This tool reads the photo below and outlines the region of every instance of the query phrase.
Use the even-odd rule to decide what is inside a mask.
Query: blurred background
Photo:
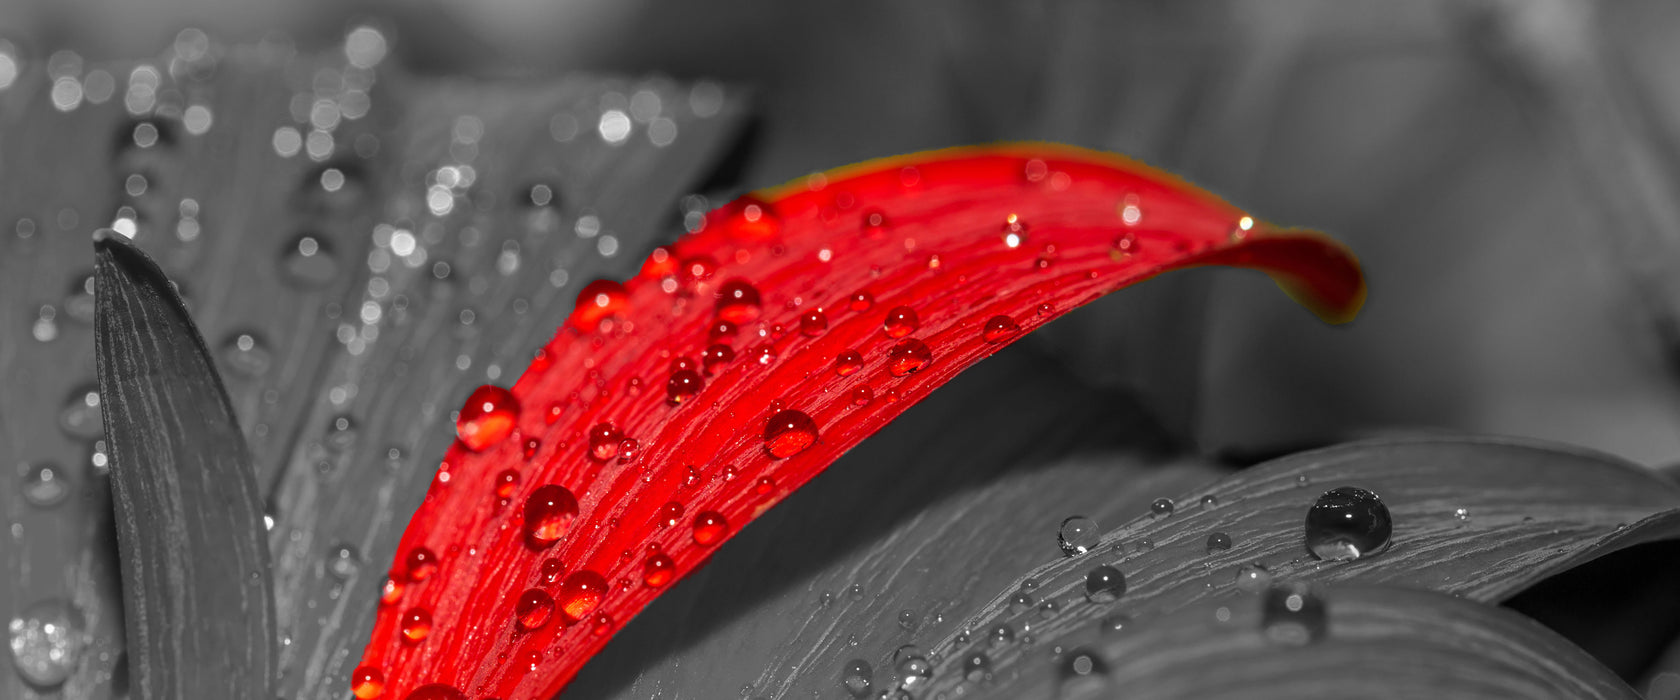
[[[252,0],[0,0],[0,32],[20,56],[70,49],[91,61],[153,56],[188,25],[229,43],[285,34],[301,48],[333,46],[352,23],[373,18],[387,29],[397,61],[416,72],[472,76],[551,76],[577,70],[715,78],[754,89],[756,136],[740,181],[755,188],[856,160],[946,145],[1008,139],[1048,139],[1123,152],[1178,172],[1273,221],[1324,229],[1351,244],[1367,266],[1372,292],[1366,314],[1348,328],[1326,329],[1234,274],[1202,273],[1170,290],[1124,294],[1045,336],[1096,379],[1134,385],[1164,405],[1168,419],[1214,453],[1254,456],[1373,431],[1420,428],[1529,435],[1590,446],[1653,465],[1680,460],[1680,400],[1674,372],[1680,313],[1680,217],[1674,204],[1676,136],[1680,134],[1680,49],[1672,41],[1680,9],[1666,2],[1144,2],[864,2],[810,5],[773,2],[657,3],[640,0],[451,0],[275,3]],[[1160,332],[1200,347],[1195,368],[1169,367],[1147,347]],[[1173,330],[1206,317],[1205,331]]]

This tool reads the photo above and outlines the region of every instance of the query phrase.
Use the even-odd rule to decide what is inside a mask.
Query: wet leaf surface
[[[204,342],[162,270],[118,234],[96,238],[96,353],[121,561],[131,693],[144,700],[190,697],[261,697],[273,692],[277,674],[278,625],[275,617],[269,555],[252,461]]]

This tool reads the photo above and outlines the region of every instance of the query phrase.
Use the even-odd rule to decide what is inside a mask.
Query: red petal
[[[625,285],[592,284],[569,321],[511,392],[518,405],[546,407],[517,414],[519,439],[454,450],[406,532],[398,552],[435,551],[436,570],[382,606],[363,664],[383,672],[393,699],[430,683],[511,700],[548,698],[562,688],[610,635],[672,582],[704,563],[710,550],[856,444],[969,365],[1080,304],[1168,270],[1214,264],[1261,269],[1327,322],[1349,321],[1364,300],[1364,282],[1351,252],[1318,233],[1272,229],[1204,191],[1127,158],[1059,146],[1031,144],[947,150],[876,161],[804,179],[713,211],[702,230],[658,251]],[[576,495],[578,514],[551,545],[530,547],[519,503],[551,484]],[[521,628],[518,601],[531,590],[549,592],[559,604],[558,624]],[[401,621],[412,611],[430,611],[433,631],[418,643],[404,638]]]

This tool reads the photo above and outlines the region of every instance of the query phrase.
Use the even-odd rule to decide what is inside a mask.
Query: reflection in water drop
[[[42,689],[54,688],[64,683],[73,672],[88,642],[84,619],[81,613],[65,599],[49,599],[30,606],[8,623],[9,643],[13,662],[19,673],[28,683]]]

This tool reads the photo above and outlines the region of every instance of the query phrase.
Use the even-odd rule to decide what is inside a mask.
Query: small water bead
[[[701,360],[707,374],[715,373],[718,367],[732,362],[735,357],[735,353],[732,347],[726,344],[718,343],[709,346],[701,353]]]
[[[1119,599],[1126,592],[1126,584],[1124,576],[1117,568],[1107,565],[1102,565],[1091,569],[1086,576],[1085,590],[1087,599],[1094,603],[1108,603]]]
[[[888,220],[884,213],[877,209],[865,211],[861,218],[862,231],[873,238],[877,238],[886,232],[890,225]]]
[[[431,612],[422,608],[411,608],[403,614],[400,620],[400,626],[403,636],[410,642],[421,642],[430,634],[432,623]]]
[[[898,676],[900,685],[908,689],[912,689],[922,686],[932,678],[932,665],[918,647],[906,644],[896,649],[893,656],[894,670]]]
[[[837,355],[835,361],[835,371],[837,375],[842,377],[851,375],[861,369],[863,364],[863,359],[860,353],[855,350],[845,350]]]
[[[436,572],[439,564],[437,556],[429,549],[425,547],[415,547],[409,551],[405,559],[405,572],[407,580],[414,582],[424,581]]]
[[[582,570],[569,575],[562,585],[558,601],[563,617],[567,624],[572,624],[584,619],[598,607],[609,588],[607,581],[599,574],[592,571]]]
[[[1076,515],[1065,519],[1061,524],[1057,534],[1058,544],[1064,555],[1071,557],[1087,553],[1098,545],[1100,536],[1098,524],[1091,518]]]
[[[584,332],[593,332],[598,328],[602,320],[621,313],[628,307],[628,293],[620,283],[610,280],[601,279],[589,283],[579,293],[569,319],[571,324]]]
[[[871,695],[873,670],[868,663],[860,659],[854,659],[846,664],[842,671],[841,678],[841,684],[848,694],[855,698],[866,698]]]
[[[364,665],[358,667],[351,673],[351,689],[354,696],[360,700],[372,700],[379,697],[383,693],[384,687],[384,676],[380,670],[372,666]]]
[[[684,512],[684,508],[682,504],[674,501],[666,503],[660,507],[655,521],[663,527],[670,527],[678,524]]]
[[[1388,547],[1392,531],[1392,519],[1386,506],[1375,493],[1355,487],[1338,487],[1322,494],[1308,511],[1305,521],[1305,539],[1308,548],[1316,558],[1327,560],[1349,560],[1380,553]]]
[[[393,605],[401,600],[403,594],[407,586],[395,577],[388,577],[385,581],[381,588],[380,601],[382,605]]]
[[[522,451],[524,458],[529,460],[535,457],[541,446],[541,442],[537,438],[532,437],[524,439]]]
[[[554,600],[549,594],[539,589],[532,588],[522,592],[515,605],[515,621],[517,628],[521,631],[529,632],[546,626],[551,618],[554,608]]]
[[[1021,330],[1020,326],[1011,318],[1006,315],[995,315],[988,319],[982,328],[982,338],[985,342],[994,344],[1006,341],[1018,334]]]
[[[963,676],[968,680],[977,682],[985,679],[990,675],[991,661],[990,657],[984,652],[976,651],[965,657],[962,662]]]
[[[1200,501],[1202,508],[1207,509],[1214,509],[1218,507],[1220,503],[1218,497],[1211,494],[1203,496]]]
[[[1292,582],[1271,587],[1266,591],[1262,605],[1262,629],[1265,636],[1275,643],[1293,646],[1302,646],[1318,641],[1325,635],[1328,625],[1328,615],[1325,603],[1307,583]]]
[[[475,452],[482,451],[501,442],[515,430],[521,409],[518,401],[508,389],[492,385],[483,385],[474,390],[469,396],[459,413],[457,421],[457,435],[464,446]]]
[[[1040,616],[1046,619],[1054,618],[1060,611],[1060,604],[1055,600],[1045,600],[1039,607]]]
[[[223,366],[233,374],[249,378],[259,377],[265,374],[273,364],[273,354],[262,340],[252,332],[239,332],[231,335],[223,342],[219,354]]]
[[[437,683],[432,683],[421,686],[408,694],[403,700],[466,700],[466,696],[458,690],[451,686]]]
[[[866,406],[872,402],[873,398],[873,390],[867,385],[855,387],[851,392],[850,397],[854,405],[861,407]]]
[[[797,410],[782,410],[773,415],[767,422],[763,437],[766,451],[775,459],[785,459],[806,450],[818,440],[818,427],[812,418],[805,413]]]
[[[1260,564],[1252,564],[1241,567],[1236,573],[1234,583],[1239,590],[1248,593],[1258,593],[1267,589],[1272,581],[1272,574],[1268,568]]]
[[[567,488],[549,483],[538,488],[527,498],[524,507],[524,534],[527,544],[534,549],[542,549],[552,545],[565,535],[578,512],[578,504],[573,494]]]
[[[774,346],[770,344],[764,344],[757,347],[752,351],[752,355],[755,361],[761,365],[768,365],[774,362],[777,357],[777,352]]]
[[[71,393],[60,415],[60,426],[68,436],[81,440],[93,440],[103,437],[103,425],[100,394],[96,385],[87,385]]]
[[[884,331],[889,338],[901,338],[919,329],[919,320],[916,312],[908,306],[898,306],[888,311],[883,326]]]
[[[358,572],[361,565],[360,555],[355,548],[346,543],[340,543],[331,548],[326,559],[326,568],[329,574],[340,581],[345,581],[352,577]]]
[[[669,583],[675,575],[675,564],[670,556],[660,553],[656,553],[649,556],[645,562],[643,576],[643,583],[650,588],[656,588],[661,587]]]
[[[1098,691],[1108,686],[1108,665],[1095,651],[1084,648],[1074,648],[1063,655],[1058,667],[1058,681],[1061,693],[1070,696],[1081,696],[1094,691]]]
[[[1233,544],[1232,539],[1227,533],[1221,532],[1214,532],[1208,536],[1206,543],[1207,553],[1212,554],[1229,550]]]
[[[588,443],[589,447],[588,456],[595,461],[602,462],[608,461],[618,456],[619,447],[625,438],[613,423],[599,423],[588,430]]]
[[[1152,514],[1158,517],[1170,516],[1174,511],[1175,505],[1172,499],[1163,497],[1157,499],[1151,503],[1150,509]]]
[[[728,522],[721,514],[714,511],[703,511],[695,516],[693,523],[692,536],[695,543],[704,546],[710,546],[721,542],[728,532]]]
[[[667,402],[672,405],[680,405],[697,394],[701,390],[703,383],[701,376],[691,369],[683,369],[673,372],[668,380],[666,390]]]
[[[990,645],[994,648],[999,648],[1012,644],[1015,640],[1015,632],[1007,623],[998,625],[989,632],[988,637]]]
[[[546,585],[552,585],[560,582],[565,568],[563,562],[557,558],[550,558],[543,561],[539,567],[540,580]]]
[[[761,311],[761,298],[757,289],[748,282],[738,279],[731,279],[722,284],[717,293],[718,300],[715,314],[718,318],[738,325],[753,322],[759,318]]]
[[[757,495],[767,495],[774,491],[775,487],[775,480],[768,476],[762,476],[755,483],[754,490]]]
[[[1009,610],[1012,614],[1019,614],[1026,611],[1031,608],[1034,603],[1034,599],[1030,594],[1023,591],[1018,591],[1011,596],[1008,606]]]
[[[24,464],[22,491],[25,500],[33,506],[44,508],[55,506],[64,501],[69,496],[71,489],[66,472],[59,465],[49,462]]]
[[[67,599],[49,599],[32,604],[8,623],[9,645],[13,663],[21,677],[30,684],[42,689],[57,688],[73,674],[88,643],[85,618]]]
[[[867,291],[859,291],[850,296],[848,301],[848,305],[851,310],[855,312],[861,312],[869,310],[874,305],[874,299],[871,293]]]
[[[340,278],[339,262],[334,248],[328,239],[318,233],[306,232],[294,236],[282,249],[279,269],[283,280],[294,287],[309,289],[324,287]]]
[[[896,377],[900,377],[915,373],[926,367],[932,361],[932,352],[928,345],[922,341],[914,338],[906,338],[895,344],[888,352],[887,368],[889,373]]]
[[[801,333],[809,337],[820,336],[828,329],[828,319],[821,309],[808,311],[800,317],[799,324]]]
[[[899,626],[903,629],[910,631],[915,630],[919,623],[919,618],[915,611],[907,608],[902,610],[898,613],[897,620]]]
[[[715,319],[709,326],[708,334],[709,338],[714,341],[720,341],[727,340],[734,337],[738,332],[738,326],[735,324],[726,320],[719,319]]]

